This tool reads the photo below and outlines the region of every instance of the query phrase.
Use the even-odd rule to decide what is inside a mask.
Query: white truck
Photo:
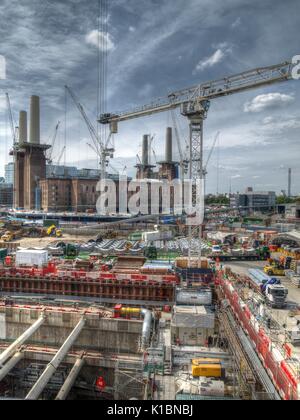
[[[249,278],[251,281],[251,286],[258,292],[263,295],[266,299],[267,304],[274,308],[281,309],[285,307],[288,294],[288,289],[282,285],[280,280],[276,278],[271,277],[266,274],[261,270],[255,269],[249,269]]]
[[[288,294],[288,289],[282,285],[280,284],[271,284],[267,285],[263,292],[267,300],[267,304],[269,304],[272,308],[276,308],[281,309],[285,307]]]

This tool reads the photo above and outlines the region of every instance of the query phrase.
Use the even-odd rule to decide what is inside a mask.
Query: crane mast
[[[150,103],[125,112],[99,115],[99,123],[104,124],[109,124],[111,133],[118,133],[118,123],[120,122],[151,115],[180,108],[181,114],[187,118],[189,122],[189,178],[195,184],[200,181],[203,185],[204,170],[203,155],[203,133],[204,121],[207,117],[211,100],[230,95],[286,81],[292,79],[292,63],[287,61],[280,64],[264,67],[252,69],[235,75],[212,81],[207,82],[171,93],[167,96]],[[199,236],[201,239],[202,231],[202,222],[189,227],[189,234],[190,238]],[[192,200],[194,206],[197,201],[197,190],[193,187]],[[201,245],[197,254],[201,259]],[[191,245],[188,256],[191,257]],[[204,203],[201,203],[202,210],[204,210]]]

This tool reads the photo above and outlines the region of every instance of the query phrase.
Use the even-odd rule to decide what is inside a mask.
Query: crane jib
[[[197,102],[214,99],[225,96],[285,81],[292,79],[292,70],[293,66],[291,62],[284,62],[284,63],[267,67],[258,68],[221,79],[204,83],[196,86],[174,92],[164,98],[160,98],[151,103],[131,110],[118,113],[100,115],[99,122],[103,124],[109,124],[115,122],[120,122],[171,110],[179,107],[186,103]]]

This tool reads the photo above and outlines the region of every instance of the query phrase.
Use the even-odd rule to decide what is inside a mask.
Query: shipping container
[[[40,268],[47,265],[48,263],[48,251],[46,250],[18,250],[16,253],[16,266],[18,267],[22,266],[31,267],[38,267]]]

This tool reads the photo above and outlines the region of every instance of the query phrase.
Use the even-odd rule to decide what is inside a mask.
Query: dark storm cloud
[[[281,1],[277,0],[127,0],[110,0],[109,5],[108,32],[111,48],[108,61],[108,110],[115,111],[146,103],[173,90],[259,66],[278,63],[300,53],[298,40],[300,5],[298,0]],[[7,59],[8,79],[0,82],[1,91],[9,90],[16,118],[18,109],[28,108],[28,97],[34,92],[42,97],[42,123],[43,141],[47,140],[53,131],[57,120],[65,121],[64,84],[70,85],[80,98],[92,120],[97,116],[97,52],[98,0],[67,0],[63,1],[27,0],[1,0],[0,51]],[[284,188],[285,168],[292,166],[295,172],[299,165],[295,156],[299,155],[299,82],[295,81],[213,101],[206,125],[205,139],[208,150],[216,131],[220,131],[221,189],[226,191],[233,176],[235,189],[242,189],[250,184],[264,189],[271,185],[278,191]],[[165,126],[171,122],[170,115],[162,115],[124,123],[115,139],[118,159],[114,167],[132,166],[143,133],[156,133],[155,143],[158,155],[162,154]],[[88,133],[77,111],[68,98],[67,129],[67,160],[82,166],[96,164],[96,158],[86,144],[89,140]],[[5,115],[0,102],[1,170],[5,159]],[[208,186],[211,191],[216,190],[216,151],[211,160]],[[183,136],[187,136],[187,122],[179,117]],[[63,128],[58,140],[56,155],[64,142]],[[298,193],[300,187],[298,179],[294,186]],[[275,171],[282,164],[283,170]]]

